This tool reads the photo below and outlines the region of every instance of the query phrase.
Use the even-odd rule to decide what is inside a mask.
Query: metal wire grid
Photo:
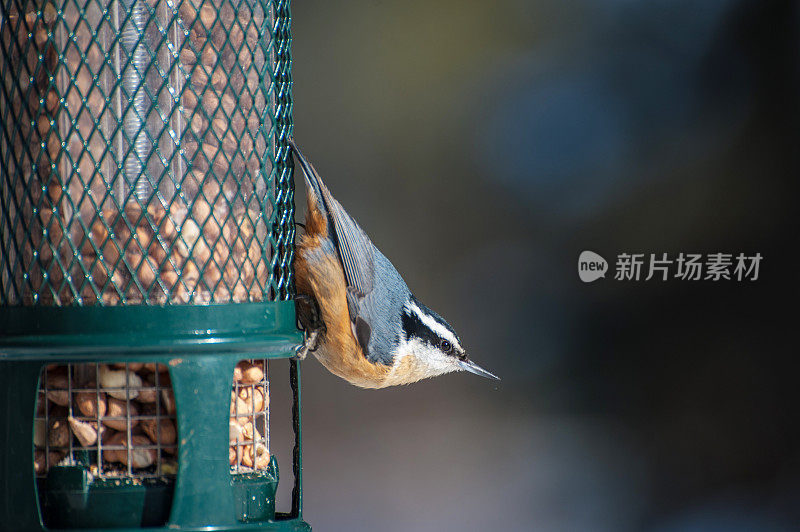
[[[290,19],[288,0],[154,0],[70,0],[58,7],[43,0],[2,0],[0,12],[0,304],[132,304],[197,303],[286,299],[290,296],[294,228],[291,164],[285,139],[291,128]]]
[[[177,471],[177,431],[174,396],[165,366],[152,364],[146,381],[133,371],[141,366],[126,363],[120,368],[108,370],[123,374],[123,386],[100,386],[101,373],[107,366],[100,364],[72,364],[47,366],[42,371],[36,412],[34,438],[36,475],[45,478],[49,469],[56,465],[85,465],[95,477],[157,478],[174,476]],[[112,402],[119,413],[112,415]],[[150,397],[147,402],[140,400],[145,394]]]
[[[229,458],[232,474],[263,470],[268,467],[270,458],[269,429],[269,383],[268,364],[267,360],[250,360],[244,361],[245,367],[250,368],[255,367],[260,369],[264,377],[256,382],[239,380],[235,377],[232,392],[230,426],[230,439]],[[259,396],[262,407],[258,406]]]
[[[176,406],[168,372],[163,364],[122,363],[112,367],[102,364],[81,364],[49,365],[42,370],[35,420],[34,443],[36,476],[45,477],[50,468],[57,465],[78,465],[87,467],[95,478],[123,477],[137,479],[174,477],[177,471],[177,441]],[[241,361],[237,367],[247,369],[252,376],[253,368],[260,370],[260,379],[234,378],[231,392],[230,421],[230,462],[232,475],[268,469],[269,461],[269,385],[268,364],[266,360]],[[115,381],[122,379],[121,386],[105,386],[102,381],[110,372],[116,372]],[[112,414],[112,402],[118,413]]]
[[[274,168],[277,178],[275,193],[276,216],[274,217],[275,225],[272,232],[276,244],[273,264],[275,269],[274,280],[275,292],[273,297],[277,300],[290,300],[294,295],[293,263],[295,238],[293,160],[286,140],[293,130],[293,105],[292,94],[291,19],[290,0],[275,0],[274,5],[275,20],[273,36],[274,44],[272,49],[275,68],[274,73],[274,111],[276,139]]]

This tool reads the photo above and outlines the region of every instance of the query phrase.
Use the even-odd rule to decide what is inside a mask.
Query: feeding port
[[[159,479],[166,482],[177,473],[177,436],[175,399],[166,364],[134,363],[48,365],[42,372],[34,424],[35,473],[43,479],[52,465],[88,466],[93,478]],[[247,360],[237,364],[231,389],[229,430],[230,434],[229,460],[232,474],[266,470],[269,465],[269,384],[266,360]]]
[[[42,370],[34,424],[35,470],[38,477],[45,478],[51,466],[88,466],[92,478],[168,479],[177,473],[177,433],[175,400],[166,366],[162,364],[126,363],[107,364],[50,364]]]
[[[83,488],[74,486],[74,475],[85,475],[87,484],[98,490],[103,486],[112,490],[122,486],[143,486],[162,495],[160,503],[148,508],[148,524],[160,524],[166,521],[170,507],[168,503],[179,465],[179,447],[177,425],[177,407],[167,364],[137,362],[81,364],[50,364],[43,368],[40,378],[33,435],[35,473],[40,485],[40,502],[46,525],[59,527],[74,524],[72,518],[75,511],[68,499]],[[268,364],[267,360],[242,360],[236,364],[230,389],[228,457],[231,475],[248,475],[257,479],[259,472],[267,474],[271,481],[276,474],[269,450],[269,387]],[[52,470],[57,475],[47,477]]]

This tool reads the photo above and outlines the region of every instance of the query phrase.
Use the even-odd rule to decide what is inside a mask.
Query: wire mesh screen
[[[34,428],[34,467],[36,475],[44,477],[53,466],[76,465],[87,467],[93,477],[173,478],[177,472],[177,444],[176,405],[166,364],[119,363],[114,364],[69,364],[48,366],[42,371]]]
[[[232,474],[267,469],[270,461],[269,440],[269,407],[270,397],[269,392],[268,365],[266,360],[240,361],[235,368],[231,398],[229,428],[229,460]]]
[[[49,365],[42,370],[34,424],[34,469],[37,476],[46,477],[51,468],[58,466],[81,466],[88,469],[93,478],[123,478],[168,480],[176,475],[178,467],[178,447],[175,398],[167,365],[154,363],[124,362],[112,364],[71,364]],[[243,360],[236,365],[231,386],[229,459],[231,474],[248,473],[267,470],[270,462],[269,437],[269,384],[267,360]]]
[[[289,0],[0,0],[0,305],[174,304],[276,300],[288,298],[294,233],[291,170],[284,141],[290,127]]]

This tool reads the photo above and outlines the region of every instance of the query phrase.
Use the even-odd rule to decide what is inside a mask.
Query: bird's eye
[[[440,349],[445,352],[449,352],[452,348],[452,345],[446,340],[441,340],[440,343]]]

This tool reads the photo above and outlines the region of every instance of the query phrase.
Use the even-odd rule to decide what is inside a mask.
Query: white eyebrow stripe
[[[460,343],[453,333],[430,315],[424,312],[412,301],[409,303],[409,307],[420,320],[429,328],[442,338],[447,340],[460,351],[462,349]]]

